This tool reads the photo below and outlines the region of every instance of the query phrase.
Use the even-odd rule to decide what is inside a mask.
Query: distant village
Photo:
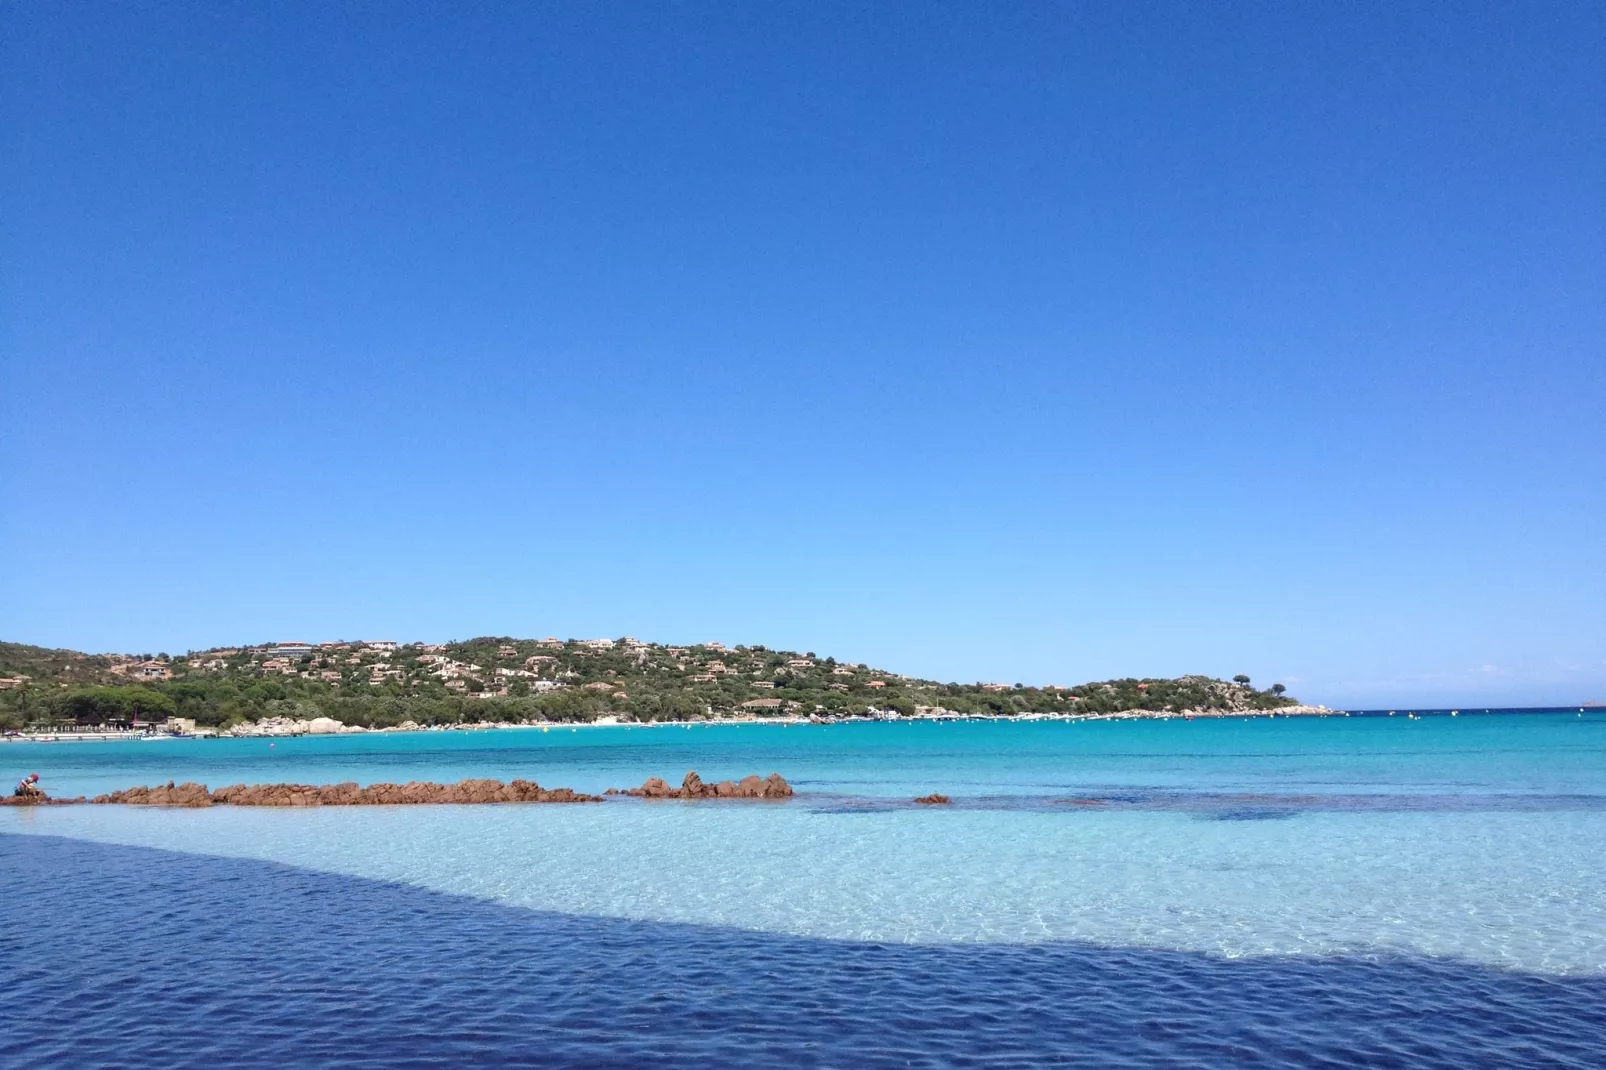
[[[691,686],[738,682],[757,691],[805,688],[812,682],[843,695],[860,688],[871,696],[909,678],[859,665],[838,664],[835,660],[772,652],[763,647],[727,647],[719,641],[682,647],[651,644],[628,638],[514,640],[457,644],[401,643],[388,640],[271,643],[252,647],[211,649],[176,658],[108,655],[108,672],[129,681],[152,682],[186,679],[197,673],[290,677],[312,680],[330,688],[399,686],[414,689],[438,686],[452,693],[483,700],[538,694],[575,686],[615,700],[629,700],[629,676],[662,672]],[[754,713],[803,709],[799,700],[760,695],[737,706]],[[1009,692],[1016,685],[989,683],[973,685],[985,692]],[[1049,685],[1048,692],[1068,690]]]
[[[130,723],[160,716],[225,727],[270,718],[334,718],[345,724],[456,723],[470,720],[623,722],[731,718],[1007,716],[1104,713],[1131,710],[1171,713],[1278,709],[1295,705],[1280,686],[1257,690],[1244,675],[1230,682],[1202,676],[1149,680],[1116,680],[1070,686],[995,682],[939,683],[813,654],[715,642],[668,646],[626,637],[589,639],[485,637],[450,643],[400,642],[381,639],[325,642],[285,641],[167,655],[92,654],[0,643],[0,716],[7,723]]]

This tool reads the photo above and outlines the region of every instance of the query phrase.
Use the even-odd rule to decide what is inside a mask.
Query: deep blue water
[[[207,1067],[511,1065],[588,1066],[682,1065],[808,1067],[1041,1066],[1606,1067],[1606,977],[1540,977],[1445,960],[1390,955],[1227,959],[1201,954],[1057,942],[1031,945],[892,945],[553,913],[261,861],[219,858],[45,836],[0,835],[0,884],[7,920],[0,932],[0,1062],[9,1067],[150,1066]]]

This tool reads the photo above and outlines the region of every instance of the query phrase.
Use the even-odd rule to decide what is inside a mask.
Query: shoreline
[[[372,729],[321,719],[329,723],[314,727],[311,722],[291,722],[261,726],[260,722],[244,730],[213,731],[185,735],[128,731],[80,732],[26,732],[0,737],[0,743],[34,743],[166,741],[218,739],[276,739],[309,736],[356,736],[521,730],[547,732],[554,730],[717,727],[733,725],[787,727],[910,723],[917,722],[1020,723],[1131,720],[1217,720],[1251,718],[1350,716],[1350,712],[1318,706],[1296,706],[1267,710],[1227,711],[1219,710],[1165,711],[1131,710],[1102,713],[1035,713],[1012,715],[954,714],[843,718],[739,716],[691,720],[626,721],[614,720],[533,723],[479,722],[424,727],[407,721],[401,726]]]
[[[99,743],[217,739],[280,739],[307,736],[356,736],[525,730],[545,733],[556,730],[685,728],[731,726],[795,727],[917,723],[1005,723],[1202,720],[1352,717],[1418,719],[1433,716],[1541,714],[1606,714],[1601,706],[1518,707],[1451,709],[1359,710],[1300,705],[1267,710],[1199,710],[1179,711],[1125,710],[1106,713],[1032,713],[1009,715],[961,714],[921,714],[889,717],[739,716],[683,720],[627,721],[605,718],[594,721],[508,722],[474,722],[428,726],[412,723],[376,729],[347,725],[323,717],[328,726],[313,727],[311,722],[255,723],[243,731],[206,729],[191,735],[126,731],[81,731],[23,732],[0,735],[0,743]]]

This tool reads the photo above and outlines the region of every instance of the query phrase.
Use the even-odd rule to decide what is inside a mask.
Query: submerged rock
[[[952,802],[951,798],[943,794],[937,793],[933,793],[928,795],[920,797],[916,797],[913,801],[918,804],[929,805],[946,805]]]

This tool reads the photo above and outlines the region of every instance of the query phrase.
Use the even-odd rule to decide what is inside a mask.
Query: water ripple
[[[9,911],[1,932],[0,1063],[69,1067],[99,1065],[423,1067],[453,1060],[479,1065],[634,1066],[658,1059],[749,1066],[1227,1066],[1598,1067],[1606,1064],[1606,978],[1546,978],[1455,962],[1398,956],[1228,959],[1191,953],[1077,944],[916,946],[811,939],[714,927],[589,918],[522,909],[405,886],[241,859],[224,859],[39,836],[0,835],[0,887]]]

